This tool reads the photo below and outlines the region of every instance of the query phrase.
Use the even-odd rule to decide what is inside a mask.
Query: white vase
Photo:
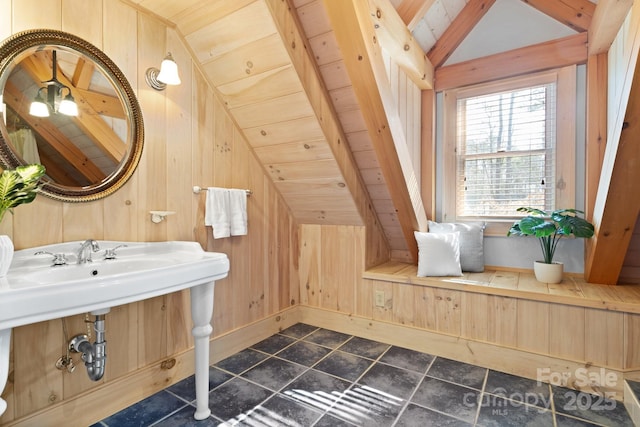
[[[14,252],[14,247],[11,239],[6,235],[0,235],[0,277],[4,277],[7,273],[11,264]]]
[[[536,279],[541,282],[554,284],[562,282],[563,274],[563,263],[559,262],[554,262],[550,264],[545,263],[541,261],[534,261],[534,271]]]

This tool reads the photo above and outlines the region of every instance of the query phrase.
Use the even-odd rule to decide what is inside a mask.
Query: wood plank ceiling
[[[321,84],[286,2],[273,0],[265,1],[222,1],[210,2],[194,1],[172,2],[157,0],[141,0],[140,5],[173,22],[191,49],[205,76],[219,94],[229,112],[288,205],[298,223],[362,225],[365,212],[368,207],[368,198],[350,152],[344,143],[344,135],[332,116],[332,108],[326,98]]]
[[[410,231],[424,227],[424,208],[411,176],[399,171],[404,161],[401,154],[389,150],[371,136],[382,129],[375,113],[385,104],[379,77],[375,77],[377,63],[371,58],[366,68],[356,68],[343,58],[354,35],[363,39],[363,49],[371,49],[367,37],[380,40],[419,87],[426,89],[433,87],[433,75],[446,67],[446,61],[496,0],[371,0],[341,4],[346,0],[246,0],[205,2],[198,0],[131,0],[173,23],[192,51],[206,77],[221,97],[258,158],[269,173],[299,223],[328,224],[362,224],[367,206],[373,204],[395,257],[417,260],[417,250]],[[630,1],[597,0],[522,0],[528,4],[582,34],[588,33],[590,56],[606,51],[630,6]],[[372,73],[368,91],[376,91],[382,106],[369,107],[363,100],[369,96],[358,83],[360,72]],[[367,35],[365,26],[356,22],[358,14],[365,15],[367,7],[377,33]],[[343,12],[353,13],[353,21],[338,33],[335,22]],[[360,31],[351,32],[350,27],[359,25]],[[391,14],[387,11],[391,4],[396,10]]]
[[[396,257],[417,260],[417,250],[412,230],[426,227],[426,218],[422,204],[412,202],[400,170],[392,169],[386,174],[397,180],[401,201],[393,200],[371,145],[366,125],[354,95],[345,91],[331,93],[327,89],[349,88],[351,84],[343,66],[334,62],[340,55],[335,39],[321,36],[310,43],[315,59],[306,48],[310,34],[319,35],[332,29],[320,2],[307,5],[309,11],[318,12],[303,28],[308,34],[301,33],[298,15],[282,0],[223,2],[140,0],[139,5],[174,23],[192,51],[206,77],[224,101],[228,110],[285,200],[298,223],[325,224],[362,224],[366,209],[373,204],[392,250]],[[418,206],[424,218],[421,226],[415,218],[413,205]],[[358,165],[368,169],[363,176],[359,170]],[[398,211],[407,218],[398,220]],[[399,203],[410,209],[397,209]]]

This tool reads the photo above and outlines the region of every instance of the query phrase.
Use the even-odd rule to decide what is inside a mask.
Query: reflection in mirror
[[[97,68],[76,53],[52,50],[42,50],[27,57],[15,66],[5,83],[4,100],[6,104],[7,120],[6,126],[12,147],[25,163],[41,163],[46,167],[48,177],[58,183],[68,186],[90,186],[103,180],[116,170],[126,151],[126,122],[123,108],[111,84]],[[75,117],[63,114],[57,110],[62,96],[56,98],[53,107],[45,105],[49,110],[49,117],[36,117],[30,113],[30,106],[47,80],[51,79],[54,53],[57,58],[57,79],[69,89],[79,109],[79,115]],[[45,86],[49,95],[59,91]]]
[[[132,174],[141,154],[143,133],[141,113],[134,94],[125,78],[115,65],[98,49],[72,35],[52,30],[33,30],[11,37],[0,48],[0,87],[2,95],[0,109],[4,111],[4,127],[1,122],[0,158],[5,166],[14,167],[19,164],[40,163],[46,167],[48,182],[43,189],[43,193],[57,199],[68,201],[87,201],[106,196],[121,186]],[[76,102],[78,111],[77,117],[64,110],[64,100]],[[42,101],[40,113],[33,109],[33,100]]]

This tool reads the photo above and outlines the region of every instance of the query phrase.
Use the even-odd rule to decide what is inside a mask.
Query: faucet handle
[[[67,262],[66,255],[63,253],[59,253],[55,254],[47,251],[39,251],[33,254],[36,255],[40,255],[44,254],[53,256],[52,265],[53,266],[62,266],[67,264]]]
[[[127,245],[126,244],[122,244],[116,246],[112,248],[106,249],[105,252],[104,259],[107,260],[111,260],[116,259],[116,250],[122,247],[127,247]]]

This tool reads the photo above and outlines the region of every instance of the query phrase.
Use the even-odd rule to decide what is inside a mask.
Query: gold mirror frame
[[[72,34],[60,31],[47,29],[35,29],[17,33],[4,41],[0,47],[0,94],[4,93],[5,84],[14,64],[14,60],[27,50],[37,48],[67,48],[94,62],[111,82],[123,105],[128,124],[128,138],[127,142],[130,146],[125,157],[114,172],[99,183],[84,187],[70,187],[49,181],[44,183],[41,193],[53,199],[68,202],[83,202],[96,200],[108,196],[123,186],[133,174],[139,162],[142,152],[144,137],[142,113],[134,92],[125,76],[110,58],[94,45]],[[0,119],[0,161],[5,168],[13,168],[25,164],[12,149],[6,127]]]

